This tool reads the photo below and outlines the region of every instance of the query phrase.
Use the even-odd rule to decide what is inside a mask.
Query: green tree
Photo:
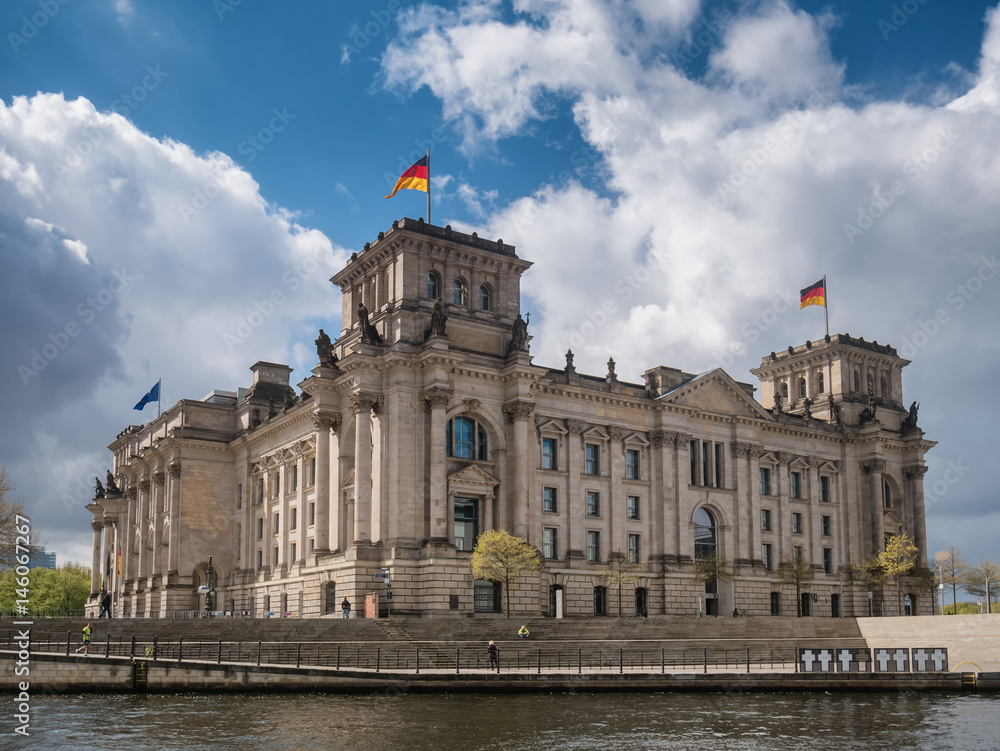
[[[607,565],[599,573],[608,588],[617,588],[618,608],[618,614],[620,618],[623,614],[622,599],[623,589],[625,585],[638,583],[637,573],[642,567],[641,562],[632,562],[628,555],[619,550],[608,555]]]
[[[902,533],[897,535],[891,535],[886,542],[885,549],[879,556],[879,561],[887,577],[892,577],[895,581],[897,589],[898,613],[902,616],[902,591],[901,580],[915,568],[918,559],[919,551],[909,534]]]
[[[503,583],[506,604],[505,611],[508,618],[510,617],[510,586],[513,581],[526,574],[536,571],[540,566],[540,552],[523,538],[514,536],[503,530],[487,530],[479,536],[472,554],[471,565],[475,578]]]
[[[777,568],[778,582],[795,586],[796,594],[796,609],[797,617],[802,617],[801,596],[802,586],[814,579],[815,573],[813,568],[804,555],[802,545],[793,546],[793,552],[784,558]]]
[[[55,570],[44,568],[35,568],[28,572],[26,588],[14,570],[7,570],[0,578],[0,610],[14,610],[17,599],[28,599],[30,612],[50,610],[82,610],[90,593],[90,579],[91,573],[89,568],[75,563],[68,563]],[[27,597],[18,596],[26,590]]]
[[[882,589],[886,576],[886,574],[878,554],[873,555],[856,564],[851,567],[855,577],[869,593],[869,597],[870,609],[872,606],[872,593]],[[869,614],[874,615],[873,611]]]
[[[717,591],[719,582],[727,582],[732,580],[734,575],[732,560],[717,552],[704,552],[696,559],[694,569],[695,579],[703,585],[707,586],[714,583]]]
[[[19,533],[19,527],[23,532],[24,520],[24,506],[22,501],[13,502],[9,497],[15,489],[14,483],[10,479],[5,466],[0,466],[0,569],[13,568],[17,565],[18,537],[22,537],[21,552],[24,552],[23,535]],[[27,547],[33,550],[38,548],[38,534],[36,530],[31,530],[27,536],[29,543]],[[20,524],[17,517],[22,517]]]
[[[1000,567],[993,560],[981,559],[980,564],[973,566],[969,566],[962,583],[963,588],[970,594],[984,598],[987,606],[986,613],[991,613],[991,602],[997,595],[997,583],[1000,578]]]

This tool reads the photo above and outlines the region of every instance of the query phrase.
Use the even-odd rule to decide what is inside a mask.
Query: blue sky
[[[570,345],[580,370],[601,374],[610,355],[628,381],[656,363],[697,371],[720,365],[742,381],[767,352],[823,335],[817,309],[780,314],[773,324],[758,325],[785,295],[829,275],[832,329],[893,344],[914,361],[904,375],[905,399],[921,401],[921,425],[939,445],[929,456],[929,549],[957,546],[968,558],[995,557],[1000,523],[990,469],[995,463],[998,289],[991,266],[1000,231],[1000,20],[991,3],[641,0],[468,0],[462,3],[344,2],[9,0],[0,10],[0,244],[4,259],[2,392],[9,425],[0,438],[0,457],[59,557],[88,561],[89,529],[84,490],[111,460],[105,447],[125,425],[144,419],[130,407],[161,376],[167,402],[247,384],[249,365],[260,358],[286,362],[304,377],[318,326],[337,331],[341,300],[326,280],[346,257],[399,217],[424,215],[424,194],[406,191],[386,202],[392,180],[427,148],[432,148],[433,220],[508,241],[535,264],[523,285],[537,363],[557,366]],[[252,336],[233,345],[231,333],[274,288],[289,298]],[[868,228],[859,217],[895,184],[901,189]],[[606,300],[616,312],[598,327],[587,324]],[[31,359],[71,327],[53,358]],[[288,290],[288,270],[303,282]]]

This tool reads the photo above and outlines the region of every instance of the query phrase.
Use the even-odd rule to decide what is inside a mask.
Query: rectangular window
[[[760,467],[760,495],[771,495],[771,469],[766,467]]]
[[[542,438],[542,468],[549,470],[557,470],[557,439],[553,438]]]
[[[242,531],[242,524],[237,522],[236,529],[236,556],[237,560],[241,560],[241,553],[242,541],[241,537]]]
[[[714,457],[715,487],[720,488],[724,487],[723,480],[723,452],[721,443],[716,443],[714,446]]]
[[[640,519],[640,515],[639,506],[640,500],[639,496],[627,496],[627,518],[630,520],[636,520]]]
[[[831,536],[831,517],[827,515],[821,516],[821,520],[822,536]]]
[[[761,509],[761,531],[772,531],[772,521],[771,510],[767,509]]]
[[[588,516],[598,516],[600,513],[600,494],[597,492],[587,492],[586,499],[586,512]]]
[[[257,519],[257,539],[263,539],[263,525],[264,519],[261,517]]]
[[[310,461],[309,479],[310,485],[315,484],[316,470],[316,458],[312,457]]]
[[[830,502],[830,478],[827,476],[820,476],[820,501],[825,502]]]
[[[553,487],[543,487],[543,512],[556,513],[557,511],[557,489]]]
[[[279,561],[279,548],[274,546],[273,551],[273,565],[277,568]]]
[[[242,508],[242,483],[237,484],[236,503],[236,509]]]
[[[279,491],[280,476],[280,472],[277,470],[272,473],[271,482],[271,486],[272,492],[271,497],[274,498],[278,497]]]
[[[290,560],[294,563],[297,559],[296,552],[297,554],[297,547],[296,543],[291,543],[290,548]]]
[[[543,554],[546,559],[551,560],[558,558],[557,537],[557,530],[554,528],[543,528]]]
[[[832,557],[833,553],[832,548],[823,548],[823,564],[824,572],[828,574],[832,573],[833,563]]]
[[[797,472],[791,472],[790,479],[790,497],[798,499],[802,497],[801,477],[801,473]]]
[[[628,449],[626,452],[626,478],[632,480],[636,480],[640,479],[640,470],[639,463],[640,455],[638,450]]]
[[[293,492],[297,491],[298,485],[298,469],[297,464],[291,466],[291,470],[289,474],[289,491]]]
[[[600,447],[595,444],[587,444],[585,450],[585,473],[589,475],[600,475]]]
[[[297,507],[292,507],[290,510],[290,530],[297,530]]]
[[[262,477],[257,479],[255,483],[257,492],[256,497],[256,501],[258,504],[263,502],[264,496],[264,482]]]
[[[772,544],[768,543],[764,543],[762,546],[762,560],[765,570],[769,571],[773,570],[773,563]]]
[[[309,538],[309,552],[312,552],[314,549],[314,538]]]
[[[263,568],[263,551],[258,549],[257,554],[257,568],[259,569]]]
[[[591,562],[598,562],[601,560],[600,555],[600,532],[596,531],[587,531],[587,560]]]
[[[629,561],[634,564],[638,564],[641,558],[640,541],[640,534],[628,534],[628,551]]]
[[[796,534],[802,534],[802,514],[798,512],[792,512],[792,532]]]
[[[703,440],[702,445],[702,486],[710,486],[710,469],[711,443]]]
[[[309,526],[315,526],[315,503],[311,502],[309,505]]]
[[[276,512],[273,516],[273,534],[277,535],[280,530],[280,515]]]
[[[694,440],[689,441],[690,463],[690,485],[698,485],[698,442]]]

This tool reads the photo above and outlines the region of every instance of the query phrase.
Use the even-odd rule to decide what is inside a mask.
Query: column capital
[[[339,432],[341,425],[341,415],[319,413],[315,413],[312,418],[314,427],[317,431],[328,431]]]
[[[752,446],[753,445],[747,442],[733,441],[730,445],[731,453],[737,457],[749,457]]]
[[[504,405],[503,412],[511,423],[521,420],[526,420],[533,413],[535,406],[533,403],[518,400]]]
[[[104,524],[95,520],[91,522],[92,529],[96,534],[103,530]]]
[[[794,454],[787,452],[777,452],[776,457],[780,465],[788,465],[796,458]]]
[[[606,431],[609,437],[613,440],[620,441],[624,438],[626,430],[618,426],[609,426]]]
[[[887,464],[886,459],[869,459],[861,462],[862,470],[866,473],[881,473],[885,471]]]
[[[163,470],[158,469],[152,472],[152,480],[158,488],[164,486],[165,474]]]
[[[921,478],[926,474],[929,468],[925,465],[914,465],[903,469],[903,473],[904,477],[911,480]]]
[[[378,412],[383,402],[383,396],[370,392],[358,392],[350,396],[350,407],[352,414],[358,415],[361,412],[373,411]]]
[[[423,391],[423,398],[429,408],[434,409],[448,406],[452,393],[445,389],[435,387]]]
[[[566,421],[567,431],[572,434],[581,435],[586,428],[586,423],[579,420],[570,419]]]
[[[150,479],[147,477],[141,477],[138,481],[137,485],[140,490],[144,492],[148,492],[150,488]]]
[[[169,475],[174,478],[180,477],[181,473],[181,463],[177,461],[171,461],[167,466],[167,471]]]

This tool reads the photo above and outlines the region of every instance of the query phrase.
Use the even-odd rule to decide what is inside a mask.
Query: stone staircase
[[[1000,614],[980,615],[895,617],[891,618],[862,618],[857,620],[860,631],[871,648],[920,647],[926,648],[947,647],[949,651],[949,664],[953,669],[962,662],[970,662],[974,665],[963,665],[959,670],[978,672],[974,666],[978,666],[982,672],[1000,672]]]

